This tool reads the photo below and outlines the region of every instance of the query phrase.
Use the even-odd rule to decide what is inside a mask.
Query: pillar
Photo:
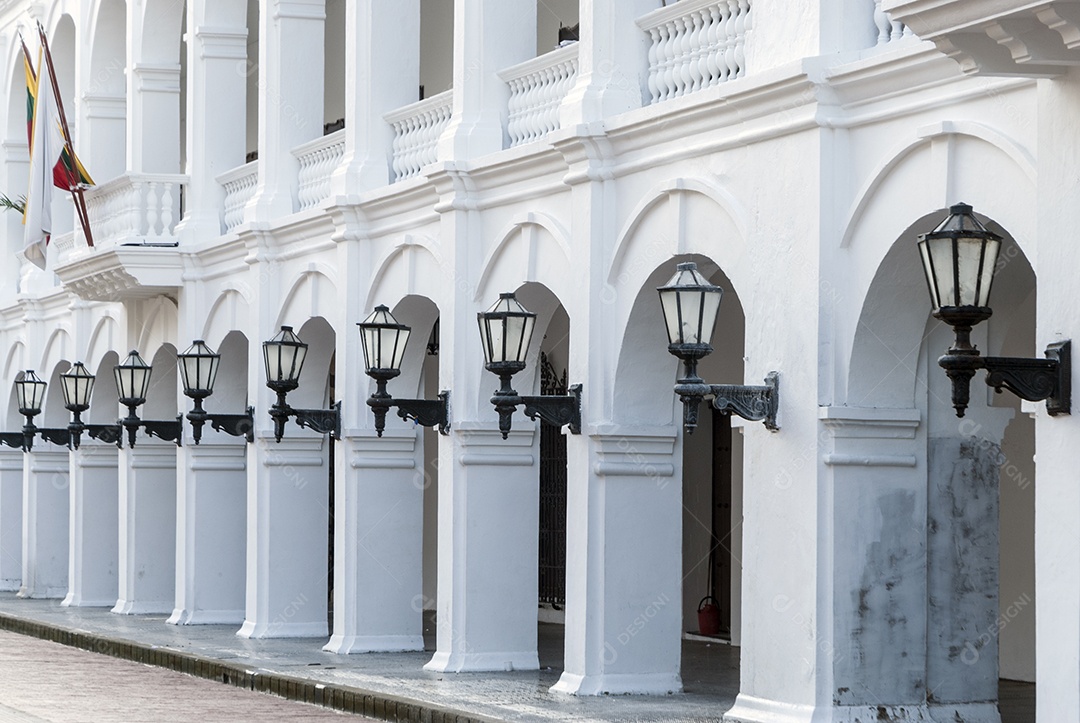
[[[177,173],[180,169],[180,145],[179,130],[180,108],[180,67],[178,63],[137,62],[128,67],[129,96],[131,103],[128,119],[128,169],[137,173]]]
[[[566,645],[564,671],[553,691],[580,695],[637,693],[660,694],[680,692],[681,623],[682,558],[682,448],[670,427],[663,429],[614,429],[586,438],[569,438],[568,484]]]
[[[232,439],[211,431],[207,425],[202,443],[196,447],[189,438],[178,452],[177,505],[176,589],[175,606],[168,621],[172,624],[241,624],[244,620],[245,590],[246,464],[247,446],[241,442],[215,442],[214,437]]]
[[[176,531],[176,470],[177,456],[175,444],[155,441],[140,433],[136,447],[122,450],[119,461],[119,597],[112,611],[121,614],[155,614],[170,613],[173,609],[175,589]]]
[[[38,438],[36,447],[24,457],[23,495],[22,584],[18,593],[20,597],[37,598],[63,598],[68,590],[69,478],[68,450],[53,451]]]
[[[344,195],[384,186],[391,180],[391,168],[388,159],[394,136],[392,127],[383,119],[386,113],[416,101],[419,82],[420,0],[369,0],[346,3],[346,19],[352,40],[346,46],[346,146],[344,158],[333,178],[334,195]]]
[[[328,442],[324,437],[303,432],[290,421],[287,436],[278,444],[262,430],[248,450],[247,512],[247,573],[245,619],[238,635],[248,638],[323,637],[327,635],[328,523]]]
[[[113,445],[89,441],[84,433],[80,448],[70,454],[70,514],[69,588],[62,605],[112,607],[117,602],[119,586],[118,573],[119,542],[118,533],[118,449]]]
[[[424,650],[422,581],[423,559],[423,444],[416,432],[389,430],[381,438],[372,433],[345,437],[340,444],[335,511],[335,576],[334,633],[324,650],[337,653],[351,653]]]
[[[220,103],[221,98],[246,98],[248,28],[244,27],[242,18],[236,18],[239,24],[231,26],[206,25],[206,1],[189,3],[188,82],[186,139],[188,185],[186,190],[184,218],[178,227],[178,235],[194,240],[219,236],[221,231],[224,190],[216,179],[220,174],[244,164],[246,139],[246,108],[242,102]]]
[[[537,639],[539,480],[537,471],[539,438],[535,423],[517,414],[508,440],[503,440],[493,424],[455,420],[450,442],[441,444],[439,469],[437,651],[424,670],[447,672],[538,670]]]
[[[23,452],[4,448],[0,452],[0,591],[18,591],[22,577],[23,468]]]
[[[245,212],[246,220],[272,220],[294,213],[299,165],[291,150],[297,146],[322,135],[324,100],[324,0],[270,0],[263,3],[260,14],[259,79],[259,175],[258,186]]]
[[[536,57],[536,3],[532,0],[455,0],[455,33],[452,119],[439,140],[438,155],[439,161],[458,161],[501,150],[505,141],[504,119],[510,95],[508,85],[497,76],[498,71]]]

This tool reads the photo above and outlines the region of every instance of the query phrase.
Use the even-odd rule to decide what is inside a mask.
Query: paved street
[[[37,723],[41,721],[81,723],[199,721],[365,721],[369,719],[196,678],[180,673],[118,659],[0,630],[0,723]]]

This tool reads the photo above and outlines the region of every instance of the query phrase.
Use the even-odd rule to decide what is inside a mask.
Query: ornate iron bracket
[[[148,421],[142,421],[141,425],[149,436],[157,437],[162,440],[174,442],[178,446],[182,446],[182,416],[178,415],[174,420]]]
[[[309,428],[320,434],[330,434],[336,439],[340,439],[341,402],[337,402],[329,410],[321,409],[291,409],[291,415],[295,418],[295,422],[302,428]]]
[[[397,413],[400,418],[407,421],[412,421],[424,427],[438,427],[439,433],[445,436],[449,434],[450,427],[449,416],[449,390],[442,390],[436,400],[414,399],[396,399],[392,398],[385,401],[389,406],[397,408]],[[381,437],[382,430],[378,430]]]
[[[22,432],[2,432],[0,435],[0,445],[4,445],[15,449],[24,450],[24,438]]]
[[[84,429],[90,437],[105,443],[116,444],[119,449],[122,445],[122,426],[118,423],[114,424],[88,424],[84,425]],[[76,441],[75,447],[77,450],[78,444]]]
[[[976,350],[964,346],[958,334],[958,343],[937,361],[952,381],[953,404],[959,417],[963,417],[969,401],[969,382],[978,369],[987,370],[986,383],[1000,393],[1004,388],[1026,401],[1047,401],[1047,412],[1053,416],[1071,414],[1071,342],[1067,340],[1049,345],[1045,352],[1047,358],[981,357]]]
[[[559,427],[568,425],[571,434],[581,434],[581,402],[582,384],[575,384],[568,387],[568,395],[552,395],[524,396],[520,398],[523,405],[523,413],[534,421],[538,418],[548,423]]]
[[[68,428],[39,428],[38,433],[44,441],[58,446],[71,447],[71,436]]]
[[[193,438],[196,445],[200,444],[202,436],[202,428],[208,421],[214,430],[223,432],[236,437],[243,436],[249,444],[254,441],[254,408],[249,405],[245,414],[218,414],[208,413],[202,408],[202,398],[194,397],[195,408],[186,415],[192,427]]]
[[[674,390],[684,405],[684,427],[688,433],[693,433],[698,423],[700,402],[708,396],[713,396],[712,406],[724,414],[734,414],[749,421],[763,421],[767,429],[774,432],[779,430],[777,415],[779,404],[779,372],[773,371],[766,376],[764,386],[737,385],[719,385],[707,384],[695,375],[682,379],[675,385]]]

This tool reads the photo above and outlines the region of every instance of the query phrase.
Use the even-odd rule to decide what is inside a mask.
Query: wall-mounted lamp
[[[478,323],[485,356],[485,367],[500,378],[501,386],[490,400],[499,415],[499,428],[505,440],[511,428],[512,415],[517,405],[523,405],[524,414],[534,420],[538,418],[557,426],[568,425],[571,434],[579,434],[581,427],[581,384],[571,385],[568,395],[520,396],[511,386],[512,376],[526,367],[526,357],[535,326],[536,314],[525,309],[517,300],[514,293],[503,293],[495,304],[486,311],[478,313]]]
[[[684,373],[673,389],[684,405],[684,428],[691,434],[697,426],[699,404],[707,397],[713,397],[712,406],[723,413],[736,415],[750,421],[763,421],[768,430],[775,431],[779,429],[777,422],[779,373],[774,371],[767,374],[765,386],[729,385],[706,384],[697,373],[698,361],[712,352],[711,339],[718,314],[723,292],[721,288],[710,283],[698,272],[696,263],[679,263],[676,273],[666,286],[658,288],[669,341],[668,351],[684,362]]]
[[[28,452],[32,449],[34,439],[39,429],[34,425],[33,418],[41,413],[47,383],[38,378],[34,370],[28,370],[23,373],[22,378],[15,382],[16,394],[19,413],[25,417],[26,422],[21,432],[5,432],[0,439],[2,444]]]
[[[203,426],[209,421],[213,430],[222,431],[232,436],[244,436],[249,443],[254,441],[253,431],[254,425],[254,408],[249,406],[245,414],[210,414],[203,409],[202,401],[213,393],[220,360],[220,355],[207,346],[203,340],[197,340],[184,352],[177,355],[183,386],[184,394],[194,401],[194,409],[186,415],[192,427],[195,444],[200,444]]]
[[[328,410],[295,409],[289,406],[286,400],[287,393],[298,388],[300,375],[308,350],[308,345],[302,342],[290,326],[282,326],[278,335],[263,343],[264,358],[267,386],[277,394],[277,401],[269,411],[275,425],[275,441],[280,442],[283,436],[285,423],[289,417],[294,417],[297,424],[322,434],[330,434],[336,439],[340,439],[340,401]]]
[[[145,429],[148,435],[157,437],[166,441],[173,441],[180,447],[182,435],[182,417],[178,415],[175,420],[157,421],[141,420],[137,414],[137,408],[145,402],[153,368],[145,362],[136,350],[132,350],[123,363],[114,367],[114,371],[120,403],[128,407],[129,415],[120,422],[128,432],[129,447],[135,447],[136,431],[141,427]]]
[[[106,425],[84,424],[81,419],[81,414],[89,409],[91,397],[96,377],[89,373],[82,362],[76,362],[68,371],[60,375],[61,385],[65,402],[65,408],[71,412],[73,417],[67,429],[70,447],[76,449],[80,447],[81,435],[85,430],[91,437],[107,443],[119,444],[122,437],[120,423]]]
[[[1046,401],[1049,415],[1069,414],[1071,410],[1071,342],[1067,340],[1051,344],[1045,351],[1046,359],[1030,358],[983,357],[970,341],[971,328],[993,315],[988,303],[1002,238],[987,229],[974,215],[971,205],[958,204],[950,207],[950,215],[933,231],[919,236],[918,245],[934,309],[933,316],[951,325],[955,333],[954,345],[937,361],[952,381],[952,401],[958,417],[963,417],[968,406],[970,381],[978,369],[987,370],[986,383],[999,392],[1005,388],[1027,401]]]
[[[358,324],[364,353],[366,373],[377,382],[377,390],[366,400],[375,417],[375,427],[379,438],[384,433],[386,413],[395,406],[400,417],[426,427],[438,426],[439,432],[445,435],[449,433],[449,391],[444,390],[439,393],[437,400],[393,398],[387,391],[387,382],[399,375],[406,345],[411,333],[411,328],[398,322],[386,306],[380,305],[362,322]]]

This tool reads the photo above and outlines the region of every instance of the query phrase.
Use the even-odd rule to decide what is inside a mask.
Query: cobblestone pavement
[[[237,688],[171,671],[114,658],[0,630],[0,723],[78,723],[214,721],[365,721],[369,719]]]

